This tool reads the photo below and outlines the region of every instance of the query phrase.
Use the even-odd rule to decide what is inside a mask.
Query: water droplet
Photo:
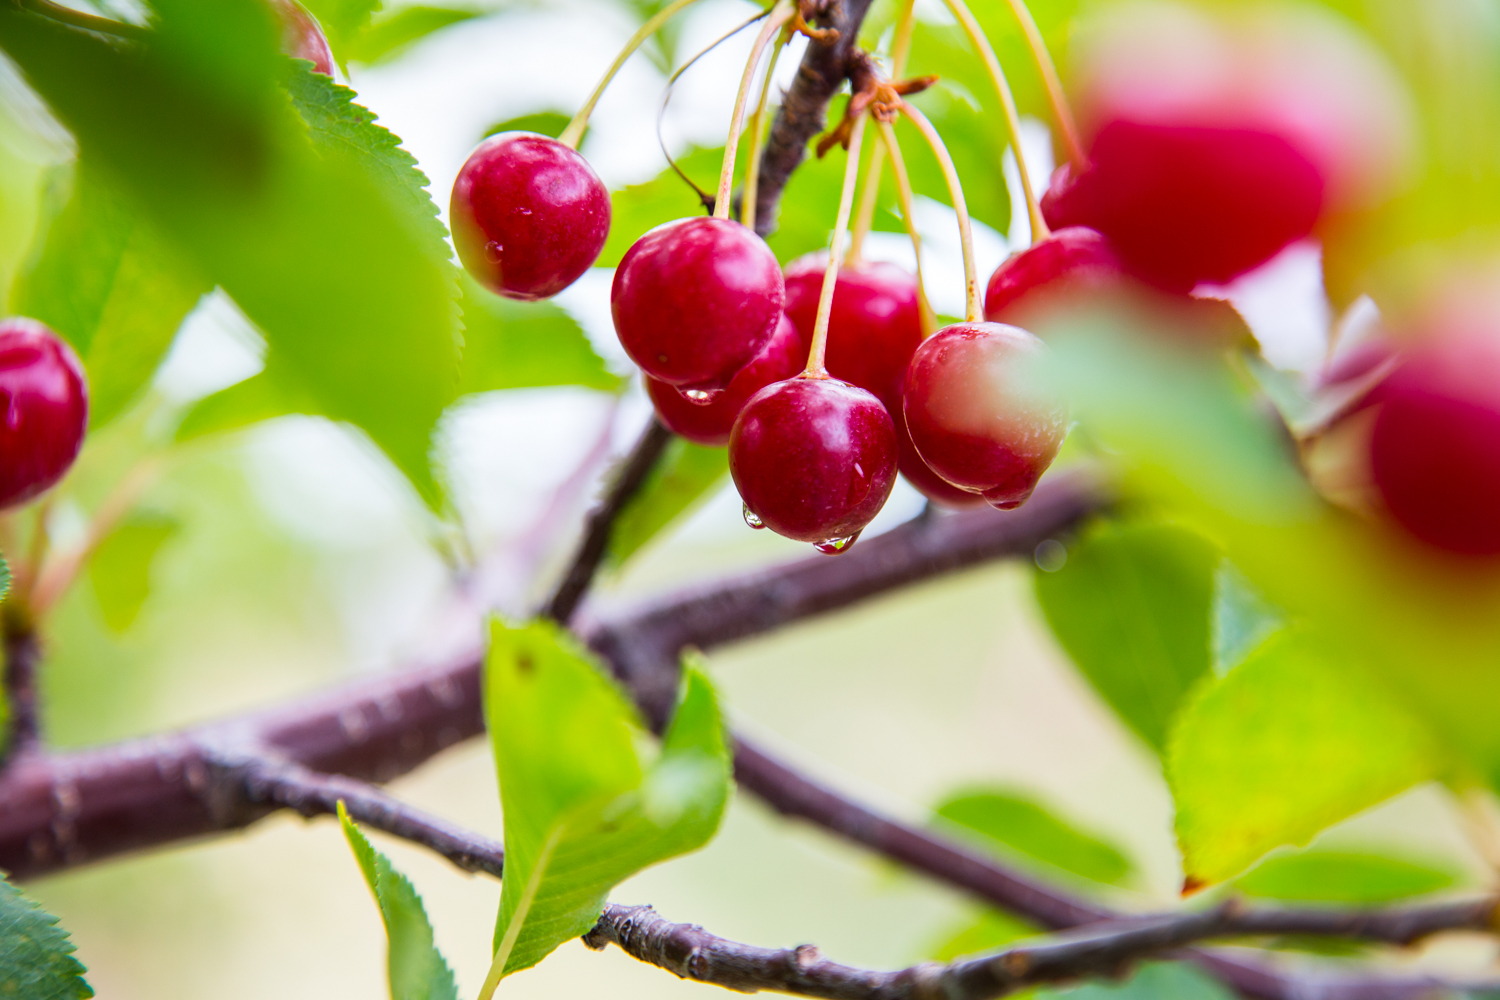
[[[533,214],[532,209],[525,207],[520,207],[518,210],[519,214],[525,216],[529,216]]]
[[[821,553],[830,555],[842,553],[852,547],[861,534],[857,531],[851,535],[843,537],[830,539],[814,544],[814,548]]]
[[[749,509],[748,505],[742,505],[743,517],[746,524],[753,529],[760,530],[766,527],[763,521]]]
[[[1037,566],[1045,572],[1055,572],[1063,568],[1067,561],[1068,555],[1066,547],[1055,539],[1046,539],[1037,546],[1034,552],[1034,559]]]
[[[709,405],[723,395],[723,389],[710,390],[700,389],[682,389],[678,391],[682,397],[693,404],[703,406]]]
[[[500,264],[504,250],[503,245],[496,241],[490,241],[485,245],[484,252],[486,259],[491,263]]]

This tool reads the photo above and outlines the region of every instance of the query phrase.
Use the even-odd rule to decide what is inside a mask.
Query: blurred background
[[[455,585],[443,539],[411,487],[360,433],[319,418],[285,417],[192,444],[148,488],[134,517],[61,606],[51,627],[44,685],[47,729],[58,746],[83,746],[195,723],[367,674],[463,652],[477,641],[474,594]],[[1053,642],[1034,602],[1029,562],[968,571],[716,653],[710,663],[734,722],[836,784],[915,821],[955,789],[992,785],[1035,803],[1127,859],[1107,893],[1136,908],[1173,903],[1182,879],[1159,759],[1103,705]],[[240,834],[54,876],[28,888],[72,933],[93,985],[103,998],[384,997],[384,932],[336,823],[276,817]],[[612,895],[732,938],[769,946],[813,942],[838,961],[890,968],[932,955],[976,921],[978,909],[951,891],[898,871],[739,797],[709,849],[637,876]],[[496,124],[550,111],[571,114],[639,21],[632,6],[595,0],[560,0],[490,8],[346,69],[349,86],[418,160],[440,210],[468,150]],[[546,523],[577,525],[612,457],[632,442],[650,413],[637,381],[620,394],[577,387],[514,389],[467,397],[444,418],[441,447],[468,548],[495,568],[479,585],[480,598],[521,613],[545,590],[572,541],[568,530],[533,552]],[[91,442],[49,519],[59,545],[80,535],[89,510],[182,407],[259,371],[265,344],[224,295],[211,294],[189,315],[146,398]],[[679,64],[758,10],[742,0],[703,0],[676,21],[659,49],[634,57],[596,110],[583,151],[611,188],[651,180],[665,167],[655,128],[668,66]],[[592,601],[619,606],[730,571],[811,555],[807,548],[746,527],[728,481],[602,582]],[[1447,794],[1425,785],[1323,833],[1313,849],[1396,854],[1440,886],[1478,884],[1485,871]],[[0,287],[7,287],[30,247],[47,172],[73,155],[69,139],[0,58]],[[1276,365],[1303,371],[1321,360],[1332,311],[1322,292],[1317,246],[1298,244],[1229,290]],[[486,970],[499,884],[459,873],[419,850],[373,836],[422,893],[463,995],[474,995]],[[513,997],[662,996],[704,991],[611,950],[594,955],[575,942],[503,987]],[[751,37],[745,32],[718,47],[682,79],[662,120],[662,141],[676,154],[719,147]],[[394,784],[395,795],[497,837],[502,825],[488,747],[471,740]],[[939,191],[926,189],[915,218],[926,242],[929,294],[940,313],[962,313],[962,283],[954,217]],[[612,374],[632,375],[609,326],[609,268],[597,268],[556,300]],[[1029,237],[1024,214],[989,210],[977,228],[981,275]],[[1003,209],[1016,182],[1012,156],[965,180]],[[866,245],[866,256],[910,264],[910,250],[892,215]],[[871,534],[920,513],[923,499],[902,482]],[[1053,162],[1046,127],[1029,118],[1031,172],[1043,188]],[[939,37],[952,23],[936,0],[921,0],[918,15]],[[826,237],[836,205],[809,186]],[[801,53],[800,39],[782,58],[777,79],[789,83]],[[974,103],[957,78],[933,99]]]

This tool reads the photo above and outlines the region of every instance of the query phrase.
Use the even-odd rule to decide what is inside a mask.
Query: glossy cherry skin
[[[684,398],[678,390],[649,376],[645,377],[646,388],[659,418],[670,430],[695,443],[715,447],[727,445],[736,418],[751,395],[767,385],[793,377],[805,367],[810,345],[784,313],[771,339],[758,355],[735,375],[724,392],[708,404],[699,404]]]
[[[528,301],[549,298],[569,286],[595,262],[604,245],[612,218],[609,192],[585,159],[572,149],[552,138],[527,132],[506,132],[489,137],[474,150],[459,172],[451,194],[450,223],[457,252],[467,271],[488,289],[509,298]]]
[[[1034,388],[1027,368],[1044,348],[1040,340],[1021,328],[988,322],[956,323],[935,333],[917,351],[909,367],[904,390],[904,413],[913,443],[926,464],[949,484],[978,493],[999,509],[1013,509],[1025,501],[1056,454],[1067,430],[1066,408]]]
[[[1116,290],[1128,278],[1118,257],[1108,239],[1096,230],[1081,226],[1070,226],[1056,230],[1030,247],[1008,257],[990,277],[986,291],[984,309],[986,320],[1026,327],[1027,323],[1057,305],[1070,304],[1094,291]]]
[[[1069,166],[1060,168],[1042,202],[1043,215],[1052,229],[1086,225],[1108,236],[1125,267],[1143,280],[1167,291],[1185,292],[1202,282],[1225,283],[1265,262],[1289,244],[1312,233],[1324,205],[1324,179],[1315,163],[1287,138],[1273,132],[1251,128],[1147,123],[1116,119],[1103,125],[1091,143],[1089,168],[1076,177]]]
[[[868,390],[884,401],[897,398],[910,357],[923,338],[915,275],[893,264],[866,262],[839,270],[831,307],[825,365],[832,376]],[[810,343],[827,263],[827,254],[811,253],[795,260],[786,268],[786,312]]]
[[[897,471],[898,447],[893,423],[883,404],[868,391],[836,379],[801,377],[773,383],[753,395],[735,422],[729,448],[730,472],[747,510],[780,535],[816,544],[855,536],[877,515],[893,488]]]
[[[88,416],[87,384],[82,367],[73,350],[46,326],[32,319],[13,318],[0,321],[0,511],[26,502],[57,483],[74,462],[84,439]]]
[[[1419,345],[1383,383],[1370,440],[1370,466],[1375,486],[1393,518],[1421,541],[1450,552],[1473,556],[1500,556],[1500,338],[1468,333],[1431,340]]]
[[[298,0],[270,0],[282,25],[282,49],[287,55],[312,62],[315,71],[331,77],[334,72],[334,61],[328,41],[316,18]]]
[[[983,506],[986,502],[983,496],[948,483],[928,466],[916,449],[907,426],[901,397],[897,396],[886,404],[894,422],[898,441],[898,470],[908,483],[929,500],[950,508],[961,509]]]
[[[717,392],[723,390],[738,372],[761,352],[774,333],[783,313],[785,289],[778,261],[763,240],[738,222],[699,216],[667,223],[646,233],[626,253],[616,271],[612,291],[612,312],[617,333],[626,352],[647,375],[685,391]]]

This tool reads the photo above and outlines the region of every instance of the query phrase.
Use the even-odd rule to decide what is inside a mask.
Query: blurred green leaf
[[[960,792],[945,799],[933,810],[938,818],[971,834],[978,834],[986,846],[1018,851],[1029,857],[1090,880],[1112,884],[1123,883],[1133,870],[1130,861],[1117,849],[1105,842],[1078,830],[1031,799],[1000,789],[981,788]]]
[[[495,936],[496,966],[504,974],[533,966],[560,944],[587,932],[597,921],[611,887],[645,867],[704,846],[716,831],[727,799],[730,765],[713,688],[700,670],[686,663],[683,695],[655,760],[642,757],[642,736],[634,707],[569,634],[548,621],[514,629],[495,622],[486,670],[486,715],[497,768],[505,823],[506,870]]]
[[[1056,572],[1034,574],[1038,600],[1055,636],[1087,679],[1118,715],[1158,753],[1164,751],[1170,722],[1189,688],[1210,669],[1215,572],[1221,557],[1214,544],[1195,532],[1170,523],[1124,523],[1108,521],[1095,525],[1070,547],[1066,563]]]
[[[1271,605],[1229,560],[1222,560],[1214,573],[1213,631],[1213,665],[1220,676],[1234,667],[1263,642],[1286,624],[1285,615]]]
[[[481,16],[484,12],[470,9],[417,5],[403,8],[391,16],[376,20],[352,37],[345,47],[342,55],[347,61],[374,64],[389,61],[400,55],[414,43],[441,29]]]
[[[1036,928],[1022,920],[1002,911],[985,910],[976,918],[943,936],[939,944],[929,950],[927,957],[933,961],[949,962],[962,957],[998,949],[1037,933]]]
[[[706,447],[675,436],[649,477],[616,520],[610,537],[609,560],[614,567],[623,564],[667,527],[694,511],[725,478],[728,472],[727,449]]]
[[[508,131],[526,131],[557,138],[570,122],[572,116],[556,111],[546,111],[524,115],[496,123],[485,131],[485,137]]]
[[[1376,904],[1422,895],[1451,887],[1458,881],[1452,872],[1390,856],[1325,850],[1309,850],[1299,852],[1274,854],[1234,881],[1235,890],[1250,896],[1287,900],[1358,904]]]
[[[1167,752],[1167,776],[1176,804],[1176,826],[1188,887],[1212,884],[1234,876],[1269,851],[1284,844],[1302,845],[1324,828],[1444,771],[1444,757],[1426,729],[1368,678],[1344,666],[1305,634],[1285,633],[1269,641],[1223,678],[1208,680],[1177,717]]]
[[[229,294],[266,336],[271,356],[281,356],[284,371],[328,416],[360,426],[385,450],[431,504],[441,499],[427,462],[431,430],[456,389],[458,353],[453,267],[422,178],[394,138],[349,101],[353,93],[279,55],[270,11],[254,0],[224,0],[209,11],[187,0],[161,0],[155,6],[159,26],[142,45],[122,47],[9,7],[0,12],[0,42],[78,140],[83,158],[107,172],[154,223]],[[288,102],[282,83],[290,84],[305,119]]]
[[[388,859],[374,848],[350,817],[341,800],[338,804],[338,814],[345,835],[379,907],[388,936],[388,978],[392,1000],[457,1000],[457,989],[452,972],[435,945],[433,932],[420,896],[407,878],[393,868]]]
[[[121,633],[131,628],[150,592],[150,575],[153,562],[162,546],[178,532],[181,523],[175,518],[161,513],[141,512],[128,518],[111,532],[96,549],[89,562],[90,580],[105,623],[114,632]]]
[[[260,421],[290,414],[321,415],[321,408],[293,377],[279,377],[279,366],[273,360],[264,371],[202,399],[187,411],[177,429],[176,440],[185,441],[210,434],[237,430]]]
[[[0,603],[2,603],[9,593],[12,581],[12,576],[3,553],[0,553]]]
[[[338,61],[342,64],[352,58],[349,50],[371,26],[371,16],[382,8],[382,0],[300,0],[318,20]]]
[[[0,880],[0,996],[40,1000],[80,1000],[96,995],[83,978],[85,968],[74,956],[75,947],[55,917],[43,910],[5,878]]]
[[[1050,999],[1062,997],[1072,1000],[1232,1000],[1237,994],[1189,962],[1148,962],[1142,964],[1123,982],[1097,981],[1062,990],[1037,990],[1036,997]]]
[[[57,214],[39,225],[39,241],[29,265],[18,275],[12,299],[17,312],[43,321],[70,342],[84,363],[89,383],[91,428],[101,427],[121,412],[147,383],[167,351],[183,319],[213,283],[153,230],[153,226],[120,198],[106,179],[85,164],[79,169],[66,202],[57,191]]]
[[[681,218],[705,214],[703,205],[693,190],[669,168],[651,180],[612,192],[612,216],[610,233],[595,266],[616,267],[624,254],[644,233],[658,225]],[[707,191],[716,184],[723,154],[721,149],[694,149],[677,158],[677,165]]]
[[[466,274],[461,278],[463,318],[466,342],[460,377],[460,394],[535,386],[578,385],[613,393],[620,388],[624,379],[610,372],[590,344],[580,325],[565,311],[551,302],[521,303],[485,291]]]

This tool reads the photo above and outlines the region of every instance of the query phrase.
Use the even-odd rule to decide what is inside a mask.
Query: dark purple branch
[[[7,717],[3,756],[9,759],[34,751],[40,743],[40,728],[37,683],[37,668],[41,655],[38,636],[24,610],[7,607],[0,615],[0,646],[3,651],[4,672],[3,687]]]

